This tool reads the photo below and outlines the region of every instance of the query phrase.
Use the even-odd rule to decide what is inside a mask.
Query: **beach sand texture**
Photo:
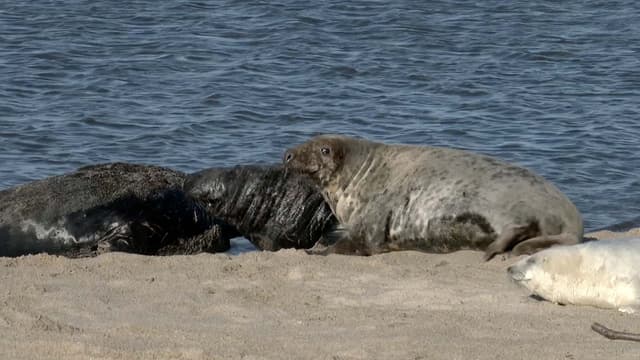
[[[640,332],[640,317],[597,308],[558,305],[529,298],[526,291],[507,279],[506,268],[518,259],[499,257],[489,262],[483,262],[481,251],[463,251],[442,255],[405,251],[365,257],[335,255],[311,257],[298,249],[274,252],[252,252],[234,256],[223,254],[203,254],[192,256],[151,257],[119,253],[108,253],[95,258],[75,259],[44,255],[0,259],[0,357],[10,359],[400,359],[639,359],[640,343],[608,340],[592,331],[589,326],[595,321],[615,329]],[[625,233],[597,232],[598,237],[638,235],[635,229]]]

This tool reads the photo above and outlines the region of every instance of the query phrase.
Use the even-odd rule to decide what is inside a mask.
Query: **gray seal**
[[[295,248],[308,249],[319,243],[331,242],[331,235],[336,228],[337,222],[323,196],[311,180],[303,175],[284,171],[282,166],[269,166],[247,165],[224,168],[212,168],[189,175],[185,183],[184,189],[189,196],[201,203],[211,217],[215,217],[236,228],[238,232],[248,239],[259,249],[273,251],[284,248]]]
[[[229,238],[238,235],[233,228],[209,216],[199,205],[186,195],[182,189],[186,174],[161,167],[120,163],[85,166],[72,173],[51,177],[0,191],[0,256],[16,256],[43,252],[71,257],[93,256],[103,252],[120,251],[152,255],[188,254],[200,252],[216,252],[229,250]]]
[[[406,145],[393,145],[336,135],[321,135],[286,151],[284,157],[285,166],[289,169],[308,174],[322,190],[324,197],[344,229],[344,237],[327,248],[328,252],[371,254],[396,250],[417,250],[441,253],[465,249],[485,250],[487,260],[499,253],[510,251],[515,254],[531,253],[555,244],[574,244],[582,241],[583,225],[581,215],[573,203],[552,184],[529,170],[486,156],[456,149]]]

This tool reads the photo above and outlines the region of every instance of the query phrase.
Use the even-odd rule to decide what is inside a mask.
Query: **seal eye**
[[[285,163],[286,163],[290,162],[293,158],[293,154],[290,152],[286,152],[285,155]]]
[[[330,148],[326,147],[322,147],[321,150],[322,155],[329,155],[331,151],[330,152]]]

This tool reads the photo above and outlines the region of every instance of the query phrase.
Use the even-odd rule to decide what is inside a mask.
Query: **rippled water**
[[[451,146],[485,153],[527,166],[556,183],[582,209],[588,229],[639,216],[640,132],[640,3],[633,1],[584,1],[571,3],[550,1],[261,1],[42,1],[5,0],[0,5],[0,188],[69,171],[83,164],[111,161],[152,163],[190,171],[212,166],[279,161],[284,148],[321,132],[346,133],[384,141]]]

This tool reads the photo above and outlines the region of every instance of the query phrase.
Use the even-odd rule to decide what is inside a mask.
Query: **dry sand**
[[[504,270],[518,258],[499,258],[484,263],[480,252],[464,251],[443,255],[408,252],[399,252],[369,257],[327,256],[310,256],[301,251],[288,250],[276,252],[250,252],[238,256],[204,254],[193,256],[152,257],[115,253],[75,260],[45,255],[0,259],[0,357],[4,359],[320,359],[639,359],[640,343],[608,340],[589,329],[593,321],[618,329],[640,332],[640,317],[591,307],[561,306],[529,298],[526,292],[509,281]]]

